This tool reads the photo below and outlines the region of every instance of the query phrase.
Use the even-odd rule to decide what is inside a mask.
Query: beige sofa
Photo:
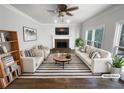
[[[47,58],[50,53],[50,49],[46,47],[43,48],[42,46],[42,48],[38,46],[35,46],[29,49],[27,49],[23,51],[21,51],[22,57],[21,57],[23,64],[23,72],[35,72],[38,67],[39,67],[41,63],[43,63],[46,58]],[[33,50],[34,55],[30,56],[25,55],[25,51],[28,50],[30,50],[28,51]]]
[[[90,49],[87,51],[86,52],[84,48],[84,51],[80,51],[80,49],[75,49],[75,53],[87,66],[91,69],[92,73],[103,73],[110,72],[109,66],[108,62],[112,62],[112,60],[111,53],[105,50],[100,49],[90,46],[87,45],[87,47]],[[90,51],[92,51],[95,50],[99,52],[101,56],[101,58],[90,58],[89,55]]]

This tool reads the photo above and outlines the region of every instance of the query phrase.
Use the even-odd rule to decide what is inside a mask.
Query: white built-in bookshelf
[[[10,31],[0,30],[0,88],[5,88],[7,86],[18,77],[21,73],[21,63],[19,49],[18,41],[17,32],[15,31]]]

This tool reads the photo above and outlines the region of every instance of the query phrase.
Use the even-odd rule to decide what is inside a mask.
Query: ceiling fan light
[[[62,11],[63,12],[60,12],[61,17],[62,16],[66,15],[66,12]]]
[[[70,23],[70,20],[68,19],[65,21],[68,23]]]
[[[56,20],[54,20],[54,23],[58,23],[58,21]]]

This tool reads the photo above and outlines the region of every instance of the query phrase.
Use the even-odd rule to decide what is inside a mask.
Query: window
[[[122,25],[120,38],[119,46],[124,47],[124,25]]]
[[[90,30],[89,32],[88,30],[87,42],[88,45],[92,45],[92,30]]]
[[[101,29],[96,29],[95,32],[95,37],[93,38],[95,38],[94,42],[94,46],[98,48],[101,48],[102,42],[103,32],[103,28]]]
[[[118,24],[117,26],[117,30],[115,36],[116,34],[115,38],[116,42],[115,40],[114,49],[114,54],[116,54],[120,56],[124,56],[124,24]]]
[[[87,40],[87,45],[91,45],[98,48],[101,48],[102,43],[103,33],[104,29],[102,28],[99,28],[95,29],[87,31],[87,35],[86,38],[87,36],[86,42]]]

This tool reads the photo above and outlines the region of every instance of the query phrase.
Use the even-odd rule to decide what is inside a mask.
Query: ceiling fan
[[[65,4],[58,4],[57,7],[57,9],[53,10],[48,10],[48,12],[51,12],[58,15],[58,17],[64,17],[65,15],[72,16],[73,16],[73,14],[69,12],[74,11],[80,8],[77,7],[79,6],[76,6],[68,8],[69,7]]]

